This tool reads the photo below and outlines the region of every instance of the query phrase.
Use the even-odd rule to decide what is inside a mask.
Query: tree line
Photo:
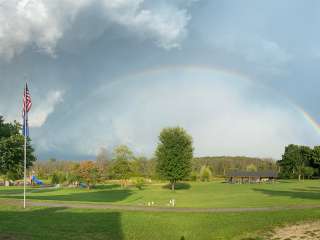
[[[31,138],[27,139],[27,166],[29,170],[29,174],[36,173],[39,178],[50,180],[52,184],[71,184],[77,186],[83,183],[89,188],[99,182],[103,182],[107,180],[119,180],[122,186],[127,186],[129,179],[134,179],[136,186],[140,188],[146,180],[155,179],[163,179],[169,181],[173,190],[177,181],[184,180],[194,180],[208,181],[215,177],[224,177],[230,170],[244,170],[249,171],[272,170],[279,172],[279,175],[284,178],[295,178],[314,177],[319,176],[320,154],[320,145],[313,148],[305,146],[292,145],[287,146],[281,160],[277,161],[270,159],[266,159],[243,157],[229,157],[225,156],[219,157],[193,157],[193,143],[192,138],[183,128],[177,127],[163,129],[160,134],[158,144],[155,152],[154,157],[148,159],[147,157],[134,155],[133,151],[126,145],[120,145],[115,148],[110,155],[106,148],[101,148],[95,160],[81,161],[59,161],[55,159],[51,159],[46,161],[36,161],[34,150],[31,145]],[[5,122],[2,116],[0,118],[0,173],[3,179],[10,179],[12,180],[21,179],[23,175],[23,137],[21,134],[21,126],[18,122],[9,123]]]

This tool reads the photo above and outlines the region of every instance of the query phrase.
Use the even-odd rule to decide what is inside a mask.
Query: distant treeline
[[[230,156],[219,156],[211,157],[197,157],[193,159],[193,164],[192,164],[194,172],[199,172],[202,166],[208,166],[211,171],[213,176],[225,176],[229,171],[234,170],[256,171],[263,170],[273,170],[277,171],[278,169],[277,162],[273,159],[251,158],[253,157],[237,156],[234,157]]]
[[[222,156],[220,157],[197,157],[192,160],[192,172],[189,180],[209,180],[213,177],[223,177],[231,170],[245,170],[249,171],[268,170],[277,170],[277,165],[275,161],[271,159],[265,159],[246,157],[241,156],[237,157]],[[60,178],[60,182],[67,180],[83,161],[71,161],[51,159],[49,160],[35,162],[32,170],[38,177],[43,179]],[[129,164],[126,170],[131,177],[140,177],[152,179],[157,179],[159,178],[156,171],[156,161],[154,158],[138,157],[131,155],[133,153],[128,151],[130,154]],[[118,175],[115,171],[116,165],[115,167],[116,162],[114,158],[109,158],[105,150],[102,150],[95,160],[91,161],[95,166],[97,170],[97,175],[101,181],[107,180],[118,179]]]

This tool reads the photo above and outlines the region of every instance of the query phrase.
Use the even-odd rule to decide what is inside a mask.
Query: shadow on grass
[[[179,182],[180,183],[176,183],[175,186],[175,190],[186,190],[191,188],[191,185],[189,183],[185,183]],[[167,184],[161,187],[165,189],[170,189],[171,191],[171,184]]]
[[[118,190],[96,191],[87,191],[83,192],[65,193],[65,195],[62,191],[61,195],[49,195],[44,196],[42,195],[30,194],[26,197],[29,199],[36,200],[46,200],[63,201],[67,201],[90,202],[102,202],[106,203],[117,202],[125,199],[131,195],[132,191],[127,189],[123,189],[122,190]],[[0,198],[23,199],[22,193],[21,195],[12,195],[8,194],[10,195],[0,195]]]
[[[9,236],[16,240],[17,239],[100,239],[119,240],[123,239],[123,235],[121,225],[121,213],[115,212],[77,211],[73,211],[63,208],[46,208],[42,209],[21,211],[0,211],[0,218],[1,234],[4,236]]]
[[[295,189],[291,191],[276,190],[264,189],[256,189],[256,188],[252,190],[271,196],[281,196],[293,198],[298,199],[305,199],[316,200],[320,200],[320,189],[318,190],[313,190],[299,189]]]
[[[120,188],[120,185],[116,184],[105,184],[103,185],[97,185],[92,188],[95,189],[100,189],[107,190]]]

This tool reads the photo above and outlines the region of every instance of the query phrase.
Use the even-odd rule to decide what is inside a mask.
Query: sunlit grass
[[[206,183],[188,183],[181,185],[181,188],[173,192],[166,188],[162,184],[150,185],[145,186],[143,190],[139,190],[134,187],[122,188],[114,184],[99,186],[95,189],[88,190],[86,189],[62,188],[56,189],[52,188],[48,189],[28,189],[28,199],[39,200],[86,202],[133,205],[145,205],[149,202],[153,201],[156,206],[167,206],[170,199],[175,199],[178,208],[179,207],[211,208],[209,207],[220,208],[251,207],[274,207],[300,205],[316,205],[320,203],[320,181],[314,180],[312,181],[280,181],[274,184],[228,184],[218,181]],[[0,187],[0,198],[22,198],[22,188],[14,187]]]

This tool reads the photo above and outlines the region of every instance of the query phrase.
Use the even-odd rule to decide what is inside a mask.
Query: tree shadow
[[[120,185],[118,184],[105,184],[101,185],[97,185],[92,188],[95,189],[101,189],[105,190],[116,189],[120,187]]]
[[[65,208],[47,208],[43,209],[29,210],[23,211],[11,210],[0,211],[0,216],[1,236],[8,236],[14,239],[100,239],[119,240],[123,239],[123,235],[121,225],[121,213],[117,212],[101,211],[78,210],[76,211]]]
[[[314,200],[320,200],[320,189],[318,190],[313,190],[299,189],[295,189],[291,191],[276,190],[264,189],[258,189],[254,188],[253,190],[270,196],[283,196],[293,198],[307,199]]]
[[[179,182],[175,184],[175,190],[186,190],[191,188],[191,185],[189,183]],[[165,189],[170,189],[171,191],[171,184],[165,184],[167,185],[163,185],[162,188]]]
[[[33,195],[28,194],[27,197],[28,199],[37,200],[43,200],[66,201],[89,202],[97,202],[106,203],[117,202],[125,199],[132,195],[132,191],[127,189],[120,189],[118,190],[93,191],[78,192],[70,193],[63,194],[63,192],[59,195],[60,194],[54,195],[48,195],[44,196],[40,195]],[[18,194],[16,191],[15,195],[4,195],[0,194],[0,198],[22,199],[23,198],[22,194],[16,195]],[[22,193],[21,191],[18,193]],[[41,193],[43,192],[38,192]]]

